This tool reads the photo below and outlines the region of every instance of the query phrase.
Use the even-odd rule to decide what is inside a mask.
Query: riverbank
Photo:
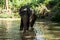
[[[22,18],[0,18],[0,20],[20,20]]]

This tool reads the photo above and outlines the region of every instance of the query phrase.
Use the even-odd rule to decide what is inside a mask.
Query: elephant
[[[33,28],[33,26],[37,18],[37,14],[36,16],[35,11],[34,11],[27,5],[22,6],[19,10],[19,14],[21,17],[21,19],[20,30],[29,30],[29,27]]]

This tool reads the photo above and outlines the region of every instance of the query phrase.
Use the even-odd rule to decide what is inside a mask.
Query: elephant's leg
[[[23,21],[24,29],[24,30],[28,30],[29,28],[29,20],[28,15],[24,15]]]
[[[23,21],[21,17],[21,19],[20,30],[23,30]]]
[[[30,21],[30,25],[32,29],[33,27],[33,26],[37,18],[36,14],[35,16],[34,14],[31,19],[33,20]]]

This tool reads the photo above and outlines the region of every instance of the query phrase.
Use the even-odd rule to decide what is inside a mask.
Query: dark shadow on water
[[[35,34],[34,30],[30,31],[29,31],[22,33],[20,33],[21,37],[22,40],[34,40],[36,35]]]

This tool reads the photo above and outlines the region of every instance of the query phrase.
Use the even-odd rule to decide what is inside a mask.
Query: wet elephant
[[[21,21],[20,30],[24,30],[22,29],[27,30],[29,29],[29,26],[33,28],[33,26],[37,17],[38,16],[36,16],[34,11],[32,12],[31,8],[29,6],[25,5],[26,6],[22,6],[19,11],[19,15],[21,16]]]

